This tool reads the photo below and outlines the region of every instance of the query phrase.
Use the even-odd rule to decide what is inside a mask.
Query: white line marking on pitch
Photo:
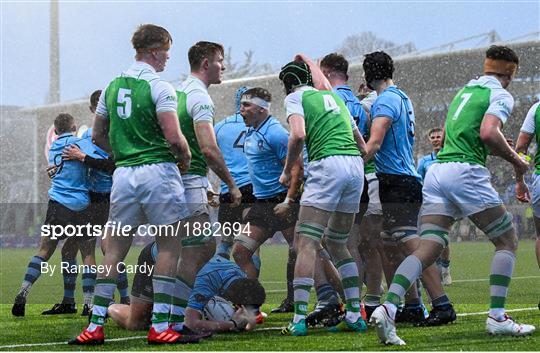
[[[33,344],[22,344],[8,345],[0,346],[0,349],[18,348],[25,347],[49,346],[62,345],[67,344],[67,341],[63,341],[61,342],[35,343]],[[115,342],[133,340],[146,338],[146,336],[133,336],[131,337],[127,337],[108,339],[105,341],[110,342]],[[531,307],[527,308],[523,308],[506,310],[506,312],[512,312],[529,311],[538,310],[538,307]],[[460,317],[480,315],[487,314],[489,311],[482,311],[484,312],[464,313],[456,315]],[[283,327],[265,327],[254,330],[257,331],[270,331],[279,330],[283,329]]]
[[[485,281],[489,281],[488,277],[480,279],[463,279],[453,280],[452,283],[459,283],[474,282]],[[529,279],[533,279],[540,278],[540,276],[518,276],[516,277],[512,277],[512,280]],[[267,284],[284,284],[287,282],[283,281],[264,281],[260,283]],[[272,292],[271,289],[270,291],[266,291],[268,292]]]

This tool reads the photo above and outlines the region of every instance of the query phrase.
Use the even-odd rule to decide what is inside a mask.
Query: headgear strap
[[[514,77],[518,67],[516,63],[508,61],[497,59],[486,58],[484,62],[484,74],[489,73],[494,73],[502,75],[507,75],[511,77]]]
[[[261,98],[249,95],[242,95],[241,102],[242,103],[246,102],[247,103],[251,103],[256,105],[264,109],[269,110],[271,105],[270,102],[268,102]]]

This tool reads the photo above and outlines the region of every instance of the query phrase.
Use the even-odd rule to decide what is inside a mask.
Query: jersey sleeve
[[[524,121],[520,130],[522,132],[527,133],[532,135],[535,134],[536,129],[535,124],[535,113],[537,109],[540,104],[540,102],[535,104],[529,109],[529,110]]]
[[[493,90],[490,99],[490,104],[485,114],[493,115],[499,118],[504,125],[511,114],[514,104],[514,100],[512,96],[504,89],[496,89],[498,90]]]
[[[304,118],[304,112],[302,104],[302,96],[303,92],[301,91],[297,91],[288,95],[285,99],[285,104],[286,116],[287,120],[291,115],[295,114],[300,115]]]
[[[167,112],[176,112],[178,103],[177,102],[177,96],[175,91],[171,84],[165,81],[159,80],[152,86],[151,95],[152,93],[152,99],[156,107],[156,113]]]
[[[187,308],[188,307],[203,313],[204,308],[208,302],[216,293],[206,276],[197,276],[194,285],[193,289],[188,300]]]
[[[108,110],[106,104],[106,97],[108,86],[108,84],[102,91],[102,93],[99,98],[95,113],[100,116],[104,118],[108,118],[109,116]]]
[[[186,103],[188,112],[192,118],[194,123],[204,122],[208,122],[213,124],[214,118],[214,105],[210,97],[207,93],[198,90],[188,93]]]
[[[425,159],[423,158],[419,158],[417,165],[418,163],[417,171],[420,176],[421,176],[423,180],[425,176]]]
[[[279,160],[283,160],[287,157],[288,143],[288,134],[286,130],[281,125],[277,123],[270,127],[269,135],[267,140],[272,150]]]
[[[372,106],[371,115],[373,119],[380,117],[386,117],[390,118],[394,122],[398,120],[400,116],[399,109],[401,102],[394,94],[386,94],[379,96]]]

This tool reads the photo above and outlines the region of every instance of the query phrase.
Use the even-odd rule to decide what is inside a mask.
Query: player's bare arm
[[[370,131],[370,136],[369,140],[366,144],[366,152],[363,158],[365,162],[370,161],[379,150],[381,146],[387,131],[392,124],[392,119],[388,117],[379,117],[373,120]]]
[[[180,129],[178,117],[176,112],[170,111],[158,113],[158,120],[165,138],[169,142],[171,151],[172,151],[178,161],[180,170],[184,172],[188,170],[191,162],[191,154],[188,143]]]
[[[188,307],[185,312],[185,325],[191,329],[198,332],[221,332],[245,330],[245,329],[254,327],[255,323],[255,317],[241,306],[233,315],[231,320],[227,321],[218,321],[204,320],[201,312],[192,308]]]
[[[529,146],[533,139],[534,135],[522,131],[519,135],[517,141],[516,145],[515,150],[518,155],[523,154],[527,154]],[[525,183],[522,176],[520,180],[516,180],[516,199],[521,202],[530,202],[531,199],[528,187]]]
[[[293,167],[301,154],[305,138],[305,124],[304,119],[301,115],[295,114],[289,115],[289,119],[290,133],[288,144],[288,151],[284,169],[279,181],[284,185],[289,186],[291,182],[291,175]]]
[[[109,154],[112,154],[112,150],[110,145],[109,136],[109,119],[106,118],[99,115],[96,115],[94,119],[92,135],[92,140],[94,144],[102,149]]]
[[[510,146],[501,131],[502,123],[498,117],[490,114],[486,114],[483,119],[480,129],[480,137],[481,139],[491,151],[492,155],[499,156],[513,165],[515,170],[517,179],[523,178],[523,174],[525,174],[529,166],[529,163],[522,159]]]
[[[213,127],[211,123],[207,122],[200,122],[195,124],[194,129],[199,146],[210,169],[222,180],[228,185],[230,194],[232,198],[232,206],[239,206],[241,199],[241,193],[233,179],[226,165],[222,154],[217,144]]]

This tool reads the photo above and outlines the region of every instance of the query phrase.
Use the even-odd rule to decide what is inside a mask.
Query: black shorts
[[[276,205],[284,201],[286,197],[286,193],[282,193],[272,198],[266,199],[257,199],[253,206],[250,209],[244,219],[244,223],[249,223],[252,225],[268,230],[273,233],[279,231],[287,229],[295,225],[298,217],[299,208],[299,204],[291,204],[292,212],[290,216],[284,219],[275,215],[273,210]]]
[[[110,205],[110,193],[89,192],[90,200],[90,205],[88,209],[90,224],[95,225],[105,225],[108,220]]]
[[[367,179],[364,176],[364,186],[362,191],[360,203],[359,208],[359,212],[356,214],[355,219],[355,224],[356,224],[360,225],[365,214],[368,208],[369,200],[369,188]]]
[[[65,227],[69,225],[76,226],[85,226],[89,223],[88,208],[81,211],[74,211],[56,201],[49,199],[44,225],[59,226]],[[76,236],[76,239],[90,240],[94,238],[90,235],[92,234],[87,234],[87,228],[81,229],[83,236],[84,237]],[[66,236],[58,236],[57,239],[64,239]]]
[[[143,273],[140,271],[136,271],[133,280],[132,286],[131,295],[143,301],[149,302],[153,302],[153,285],[152,281],[153,275],[153,270],[149,273]],[[142,266],[151,266],[156,265],[152,255],[152,249],[154,242],[148,244],[144,247],[139,255],[137,263],[139,269]]]
[[[219,200],[220,204],[218,214],[218,222],[221,224],[228,222],[231,224],[238,223],[242,223],[243,219],[243,214],[244,210],[250,207],[255,203],[256,199],[253,193],[253,189],[251,184],[249,184],[239,188],[242,194],[242,198],[241,203],[238,207],[231,207],[231,198],[229,193],[224,194],[220,195]]]
[[[417,227],[419,211],[422,203],[422,185],[417,178],[412,176],[377,173],[377,177],[379,180],[379,194],[384,218],[383,229],[388,231],[395,227],[408,226]]]

